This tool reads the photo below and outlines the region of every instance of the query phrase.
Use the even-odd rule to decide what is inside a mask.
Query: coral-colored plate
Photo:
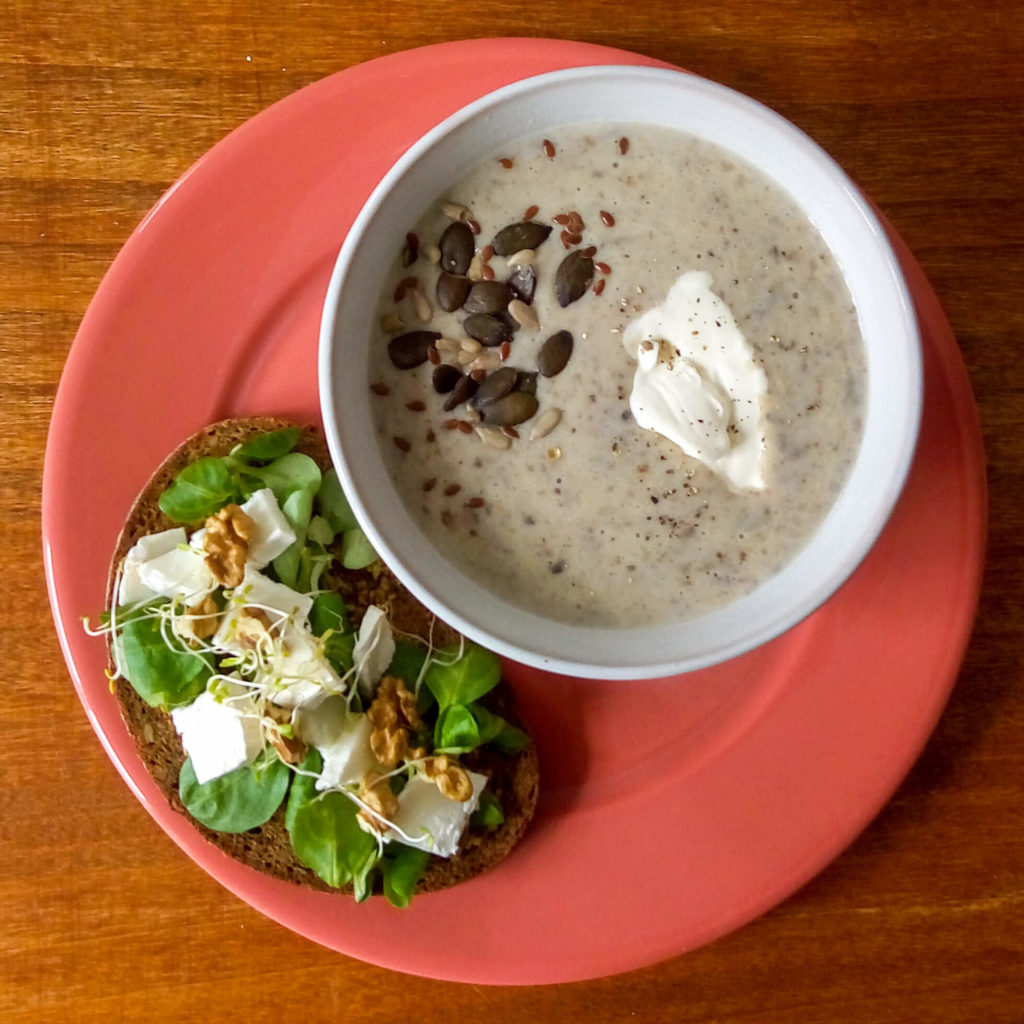
[[[151,814],[188,855],[246,902],[293,930],[353,957],[407,972],[477,983],[537,983],[576,980],[636,968],[685,951],[738,927],[785,898],[840,853],[888,799],[926,741],[953,685],[973,620],[983,559],[985,512],[983,453],[971,391],[954,339],[933,293],[909,253],[896,241],[924,329],[926,378],[923,429],[909,482],[890,524],[862,567],[827,605],[783,638],[716,669],[642,684],[568,680],[510,664],[508,670],[539,743],[544,787],[538,818],[526,839],[503,866],[455,890],[418,898],[408,911],[293,888],[228,860],[167,807],[137,756],[104,679],[105,645],[84,635],[79,617],[101,610],[109,553],[130,503],[155,466],[189,433],[222,416],[263,413],[317,419],[317,331],[322,300],[340,242],[360,206],[387,168],[421,133],[470,100],[521,77],[584,63],[652,63],[633,54],[589,45],[543,40],[475,40],[410,51],[349,69],[298,92],[243,125],[198,162],[166,195],[130,238],[97,291],[72,348],[55,405],[44,471],[43,548],[55,622],[79,696],[111,759]]]

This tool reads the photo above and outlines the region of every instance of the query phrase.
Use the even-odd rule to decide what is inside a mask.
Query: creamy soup
[[[583,126],[495,153],[430,206],[410,232],[380,299],[380,331],[370,367],[376,431],[396,487],[428,538],[465,572],[512,601],[562,622],[614,627],[685,619],[734,600],[780,569],[800,549],[833,503],[851,467],[861,434],[865,381],[863,345],[849,294],[829,250],[793,201],[759,172],[713,145],[680,133],[638,125]],[[623,340],[639,317],[661,309],[684,274],[733,319],[755,378],[764,385],[745,400],[757,415],[746,426],[758,472],[735,478],[656,431],[639,426],[631,402],[638,362]],[[738,412],[723,414],[724,444],[736,443]],[[738,403],[738,393],[727,379],[708,388]],[[668,361],[684,354],[673,341]]]

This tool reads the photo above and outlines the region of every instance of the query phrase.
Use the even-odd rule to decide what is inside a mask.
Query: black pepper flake
[[[560,574],[565,570],[566,566],[565,561],[561,559],[549,564],[549,569],[552,574]]]

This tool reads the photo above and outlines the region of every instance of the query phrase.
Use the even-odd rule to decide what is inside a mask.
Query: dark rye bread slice
[[[178,777],[185,755],[170,715],[145,703],[126,680],[118,678],[113,686],[123,717],[141,757],[167,799],[209,841],[231,857],[270,875],[311,888],[336,892],[294,856],[281,807],[265,825],[241,834],[216,833],[188,816],[178,793]],[[466,830],[458,855],[448,859],[432,857],[416,891],[436,891],[470,879],[503,860],[522,837],[536,807],[540,774],[533,744],[513,758],[485,748],[464,758],[465,766],[488,775],[490,787],[498,798],[505,815],[504,823],[493,831]],[[116,544],[107,584],[107,608],[112,604],[117,571],[128,551],[142,536],[176,526],[157,505],[160,495],[185,466],[203,456],[225,456],[237,445],[261,433],[295,424],[268,416],[225,420],[211,425],[188,439],[165,460],[136,499]],[[367,570],[333,573],[326,583],[341,592],[356,624],[369,603],[383,607],[397,630],[442,643],[456,635],[421,605],[385,566],[379,563]],[[317,428],[305,427],[295,450],[308,454],[325,470],[331,465],[326,442]],[[510,689],[504,683],[484,699],[494,711],[522,727]]]

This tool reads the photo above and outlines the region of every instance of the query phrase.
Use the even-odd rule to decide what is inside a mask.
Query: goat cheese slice
[[[320,641],[305,628],[289,627],[283,633],[279,643],[275,644],[264,674],[265,691],[274,703],[287,708],[315,707],[330,695],[343,693],[346,687],[324,656]]]
[[[148,600],[159,595],[142,581],[140,569],[143,564],[156,557],[174,550],[187,542],[184,528],[176,527],[171,529],[141,537],[128,552],[123,563],[117,598],[119,604],[126,605],[133,604]]]
[[[370,773],[383,771],[370,746],[371,724],[367,715],[349,711],[344,701],[338,698],[330,698],[314,709],[300,709],[297,718],[297,730],[303,740],[316,748],[321,754],[323,761],[320,778],[315,785],[320,791],[350,784],[358,784]]]
[[[226,774],[254,760],[263,747],[259,714],[255,703],[245,687],[232,683],[220,683],[216,695],[207,689],[189,705],[170,711],[186,753],[191,759],[197,781],[201,784]]]
[[[207,565],[203,553],[192,547],[182,545],[150,558],[139,565],[138,576],[141,583],[156,595],[169,598],[177,598],[190,603],[216,589],[217,582]]]
[[[371,604],[365,611],[360,627],[360,631],[353,648],[353,660],[357,670],[358,687],[365,698],[372,698],[375,688],[394,657],[396,648],[392,630],[386,615],[382,609]]]
[[[468,771],[473,790],[471,798],[461,802],[445,797],[434,783],[419,775],[412,777],[398,796],[398,809],[392,817],[393,823],[408,839],[395,830],[389,829],[384,833],[384,838],[427,850],[436,855],[447,858],[457,854],[459,842],[472,814],[479,804],[480,795],[487,782],[487,776]]]
[[[240,508],[254,521],[255,533],[249,542],[248,561],[254,568],[261,569],[287,550],[296,540],[296,535],[280,508],[273,492],[269,487],[255,492]]]

